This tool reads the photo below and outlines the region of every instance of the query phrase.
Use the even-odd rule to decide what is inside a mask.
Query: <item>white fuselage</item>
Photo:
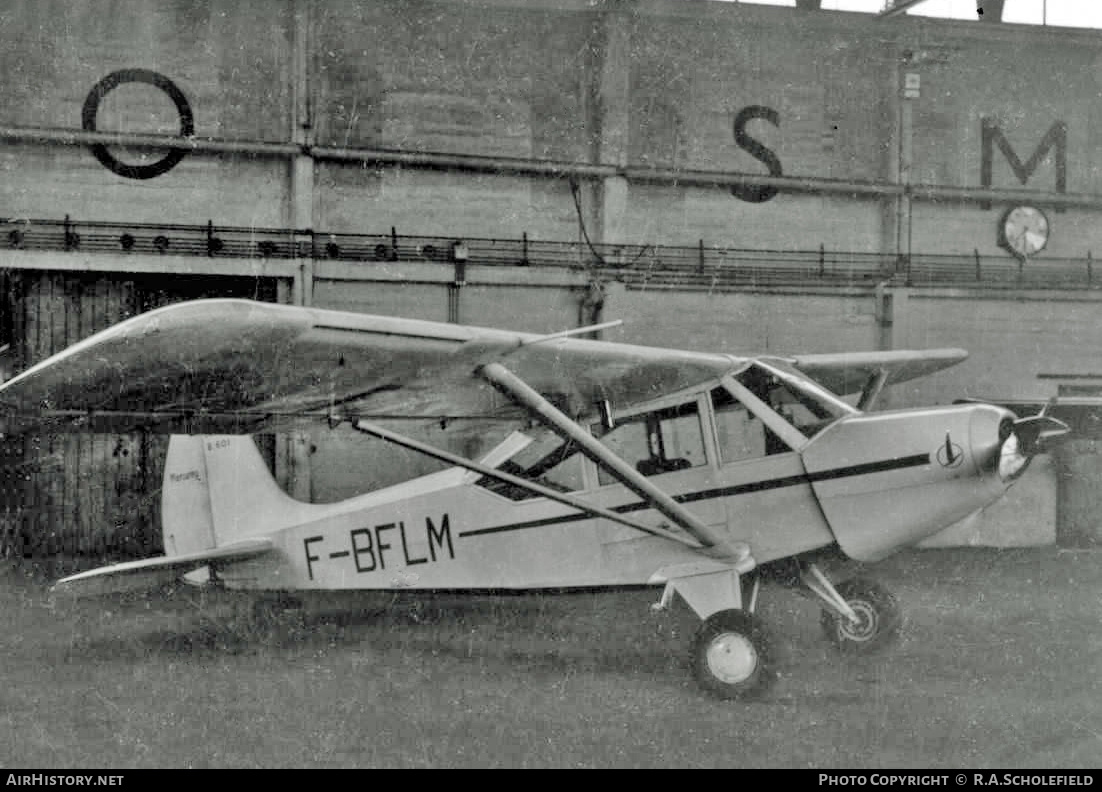
[[[240,518],[238,537],[265,536],[274,541],[276,553],[229,567],[220,576],[231,587],[262,589],[509,589],[633,585],[660,582],[669,570],[700,562],[701,554],[686,546],[590,515],[543,497],[508,496],[487,486],[479,473],[453,468],[336,504],[308,505],[289,501],[271,508],[263,519]],[[975,450],[974,426],[1002,419],[1002,411],[984,404],[842,417],[802,448],[725,463],[712,436],[698,465],[653,476],[653,480],[704,523],[749,546],[758,565],[838,543],[849,556],[872,562],[937,532],[998,498],[1008,485],[982,461],[989,450]],[[604,483],[594,462],[579,459],[583,466],[577,497],[655,527],[678,530],[619,482]],[[233,492],[219,494],[219,449],[206,453],[214,509]],[[240,459],[227,457],[238,476],[231,490],[240,493]],[[291,521],[278,526],[281,514]]]

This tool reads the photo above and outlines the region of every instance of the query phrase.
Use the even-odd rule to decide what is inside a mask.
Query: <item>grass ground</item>
[[[900,555],[874,571],[901,599],[907,615],[901,642],[872,658],[841,658],[820,638],[817,607],[783,590],[766,589],[760,611],[778,641],[780,677],[765,700],[746,703],[718,702],[699,691],[686,669],[686,652],[697,621],[682,605],[658,616],[649,612],[658,590],[594,594],[373,599],[367,609],[342,618],[311,618],[308,628],[273,644],[248,643],[227,625],[229,603],[178,597],[49,604],[46,581],[25,566],[0,568],[0,767],[81,768],[188,767],[548,767],[1078,768],[1097,766],[1102,744],[1102,554],[1046,550],[927,550]]]

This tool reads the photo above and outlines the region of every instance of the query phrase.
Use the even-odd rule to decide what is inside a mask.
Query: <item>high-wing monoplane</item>
[[[899,630],[899,606],[890,592],[864,578],[833,581],[826,572],[832,558],[872,563],[936,533],[996,500],[1066,426],[1043,415],[1021,419],[998,405],[967,404],[871,412],[882,387],[952,366],[967,355],[958,349],[745,357],[671,350],[578,338],[579,330],[543,336],[450,324],[231,300],[204,300],[162,308],[120,323],[26,370],[0,387],[0,408],[8,431],[151,431],[171,434],[162,490],[164,556],[103,567],[59,580],[57,590],[96,594],[158,584],[206,569],[214,585],[255,593],[260,611],[292,605],[310,592],[340,590],[514,590],[653,585],[663,587],[659,607],[678,594],[702,621],[691,650],[693,675],[706,690],[731,699],[761,690],[771,677],[769,648],[755,611],[762,579],[787,581],[821,603],[826,638],[846,650],[879,648]],[[448,463],[447,469],[337,503],[313,504],[293,500],[279,487],[250,435],[304,424],[342,425]],[[480,428],[518,426],[481,458],[469,459],[392,427],[395,419],[460,425],[476,417]]]

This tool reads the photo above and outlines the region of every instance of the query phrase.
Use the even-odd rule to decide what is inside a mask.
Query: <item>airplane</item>
[[[835,583],[827,570],[872,564],[951,525],[998,499],[1038,455],[1069,431],[1066,425],[1044,414],[1021,418],[1003,407],[982,403],[871,411],[884,387],[947,368],[966,358],[964,350],[888,351],[749,357],[655,348],[578,337],[606,324],[545,335],[241,300],[213,299],[176,304],[130,318],[35,365],[0,386],[3,431],[156,432],[170,434],[162,491],[163,556],[115,564],[63,578],[53,591],[92,596],[206,576],[209,585],[255,597],[255,616],[262,624],[317,592],[544,590],[661,586],[660,609],[679,596],[701,621],[690,651],[692,675],[704,690],[726,700],[761,694],[776,676],[767,630],[755,614],[762,582],[775,580],[818,602],[826,638],[846,653],[878,650],[899,634],[900,606],[888,589],[860,576]],[[314,504],[294,500],[279,487],[251,436],[261,432],[341,425],[448,464],[448,468],[336,503]],[[417,438],[417,427],[429,424],[475,435],[500,430],[500,443],[475,460]]]

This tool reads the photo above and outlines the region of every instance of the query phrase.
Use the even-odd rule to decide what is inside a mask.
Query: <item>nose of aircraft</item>
[[[1039,415],[1019,418],[1010,410],[992,405],[976,405],[970,425],[970,441],[974,458],[983,470],[997,473],[1001,481],[1008,484],[1018,478],[1025,470],[1033,457],[1050,449],[1053,444],[1069,432],[1068,426],[1060,421],[1045,415],[1043,410]]]

